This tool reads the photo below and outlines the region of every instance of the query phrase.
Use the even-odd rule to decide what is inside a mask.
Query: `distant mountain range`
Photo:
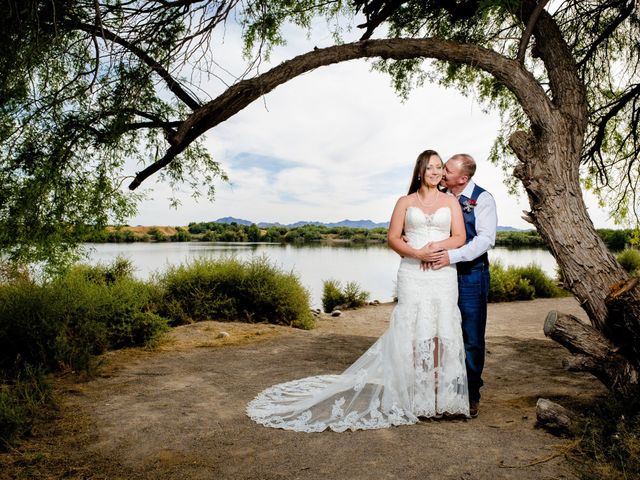
[[[360,228],[371,229],[381,227],[388,228],[389,223],[387,222],[376,223],[370,220],[350,220],[346,219],[339,222],[330,222],[330,223],[315,221],[298,221],[294,223],[288,224],[261,222],[257,223],[256,225],[261,228],[267,228],[275,226],[281,226],[289,228],[293,228],[308,225],[312,225],[330,227],[339,227]],[[227,224],[235,222],[239,225],[250,225],[256,222],[230,217],[222,217],[214,221],[217,223],[223,223]],[[507,226],[498,226],[497,231],[519,231],[519,229]]]

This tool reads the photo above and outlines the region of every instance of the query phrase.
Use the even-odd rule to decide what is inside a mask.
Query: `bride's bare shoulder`
[[[411,204],[413,198],[413,194],[408,194],[410,195],[405,195],[398,198],[397,203],[398,205],[407,206]]]

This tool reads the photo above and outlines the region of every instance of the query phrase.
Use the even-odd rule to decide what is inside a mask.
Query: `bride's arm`
[[[403,257],[411,257],[418,258],[419,251],[413,248],[402,238],[402,234],[404,227],[404,222],[406,211],[409,205],[409,200],[406,196],[398,199],[392,214],[388,231],[387,241],[390,248]]]
[[[432,248],[439,250],[447,250],[457,248],[465,244],[466,240],[466,233],[462,211],[462,210],[458,201],[454,196],[448,197],[449,203],[448,205],[451,211],[451,236],[446,239],[432,243]]]

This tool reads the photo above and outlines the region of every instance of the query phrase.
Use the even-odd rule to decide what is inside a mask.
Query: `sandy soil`
[[[569,405],[585,404],[605,392],[591,376],[564,372],[560,363],[567,352],[542,335],[542,324],[547,311],[555,309],[586,318],[573,298],[490,305],[487,341],[488,345],[485,385],[479,418],[471,420],[430,420],[411,426],[361,432],[301,434],[257,426],[244,415],[245,404],[263,389],[275,383],[309,375],[340,372],[361,355],[386,328],[393,304],[386,304],[345,312],[340,318],[321,316],[317,330],[303,331],[274,326],[206,322],[174,329],[164,344],[154,352],[136,349],[108,353],[97,378],[80,384],[70,376],[55,380],[60,406],[53,421],[44,422],[18,450],[0,456],[0,478],[141,479],[382,479],[552,479],[575,478],[562,453],[569,443],[535,427],[535,404],[539,396],[554,399]],[[227,339],[216,338],[222,330],[231,334]]]

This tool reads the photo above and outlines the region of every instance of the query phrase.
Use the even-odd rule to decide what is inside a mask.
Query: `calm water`
[[[400,259],[397,254],[385,246],[379,245],[363,247],[314,245],[310,246],[300,246],[258,243],[185,242],[178,243],[89,244],[89,263],[107,263],[119,256],[127,258],[135,265],[137,278],[147,279],[155,272],[162,272],[168,266],[187,262],[201,257],[212,258],[231,256],[242,259],[265,255],[275,264],[285,270],[296,273],[305,287],[310,291],[313,307],[321,307],[322,280],[335,279],[342,282],[355,281],[365,290],[371,293],[370,298],[384,302],[392,299],[395,289],[395,278]],[[521,266],[536,263],[550,276],[555,276],[556,261],[545,249],[528,249],[512,250],[504,248],[495,248],[489,252],[490,261],[500,260],[504,266],[513,265]]]

